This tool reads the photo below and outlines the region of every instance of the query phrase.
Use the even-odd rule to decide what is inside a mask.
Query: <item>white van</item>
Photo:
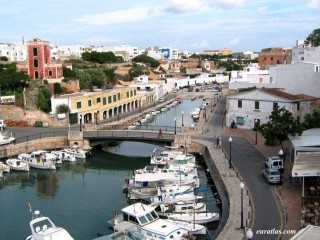
[[[0,130],[4,130],[6,127],[4,120],[0,119]]]
[[[280,171],[281,172],[283,172],[284,168],[283,163],[283,159],[276,155],[274,156],[269,156],[266,160],[265,164],[267,168],[272,169],[276,169]]]

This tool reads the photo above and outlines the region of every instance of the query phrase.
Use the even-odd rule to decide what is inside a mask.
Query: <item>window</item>
[[[113,102],[116,102],[117,100],[117,95],[113,95]]]
[[[297,123],[300,124],[300,120],[299,115],[296,120]]]
[[[270,83],[273,83],[273,77],[270,77]]]
[[[112,103],[112,97],[110,95],[108,98],[108,102],[109,104]]]
[[[273,57],[271,57],[271,61],[273,61]]]
[[[80,109],[81,107],[81,102],[77,102],[77,109]]]
[[[242,100],[238,100],[238,108],[242,108]]]
[[[33,48],[33,56],[38,56],[38,53],[37,48]]]
[[[318,64],[316,67],[315,65],[315,70],[316,72],[320,72],[320,66]]]
[[[101,98],[99,98],[101,97],[97,98],[97,103],[100,103],[101,102]]]
[[[52,71],[50,70],[48,74],[49,74],[50,77],[52,77]]]
[[[300,102],[297,102],[297,109],[299,112],[300,108]]]
[[[239,125],[244,125],[244,117],[237,116],[236,120],[236,124]]]
[[[136,96],[137,92],[137,90],[134,90],[134,96]]]
[[[38,60],[34,60],[34,67],[37,68],[38,66]]]
[[[255,109],[258,110],[259,108],[259,101],[255,101]]]
[[[304,61],[304,57],[301,57],[301,61]]]
[[[133,95],[133,91],[130,91],[130,97],[134,96]]]
[[[126,97],[129,98],[129,92],[126,92]]]
[[[90,100],[88,100],[88,106],[91,106],[92,105],[92,101]]]
[[[120,100],[121,98],[120,97],[120,93],[117,93],[117,99]]]
[[[262,83],[263,83],[263,78],[259,78],[259,82]]]
[[[103,100],[103,105],[106,105],[106,97],[104,97]]]
[[[278,108],[278,103],[273,103],[273,110],[277,110]]]

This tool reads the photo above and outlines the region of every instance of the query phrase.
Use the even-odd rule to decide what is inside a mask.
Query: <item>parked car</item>
[[[275,169],[265,169],[263,170],[262,171],[262,175],[266,180],[269,183],[281,183],[281,174],[279,170]]]
[[[283,167],[283,159],[279,157],[281,156],[273,155],[275,156],[270,156],[266,159],[265,164],[266,168],[272,169],[276,169],[282,172],[284,170]]]
[[[158,101],[159,102],[161,103],[165,101],[165,99],[163,98],[159,98]]]

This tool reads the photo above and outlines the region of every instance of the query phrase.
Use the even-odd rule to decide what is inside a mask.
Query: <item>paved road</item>
[[[232,165],[237,169],[250,193],[253,204],[252,229],[254,233],[254,239],[260,239],[265,240],[278,239],[280,236],[276,234],[256,234],[256,230],[273,230],[271,229],[279,230],[283,229],[283,224],[281,211],[279,202],[275,199],[272,189],[277,186],[268,185],[262,177],[261,170],[264,169],[264,158],[261,153],[254,148],[247,140],[240,138],[232,137],[231,154]],[[209,120],[204,132],[201,136],[194,136],[194,138],[209,140],[214,142],[215,136],[222,136],[222,146],[230,157],[230,149],[229,136],[223,136],[221,126],[223,119],[226,101],[226,97],[224,95],[220,100],[215,108],[213,116]]]

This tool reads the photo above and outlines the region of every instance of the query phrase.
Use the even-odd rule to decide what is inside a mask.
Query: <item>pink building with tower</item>
[[[26,72],[32,79],[43,79],[52,80],[52,82],[61,81],[63,78],[63,69],[62,64],[51,63],[51,59],[50,46],[49,42],[40,39],[36,38],[31,41],[27,41],[27,59],[26,64],[18,64],[18,70]]]

